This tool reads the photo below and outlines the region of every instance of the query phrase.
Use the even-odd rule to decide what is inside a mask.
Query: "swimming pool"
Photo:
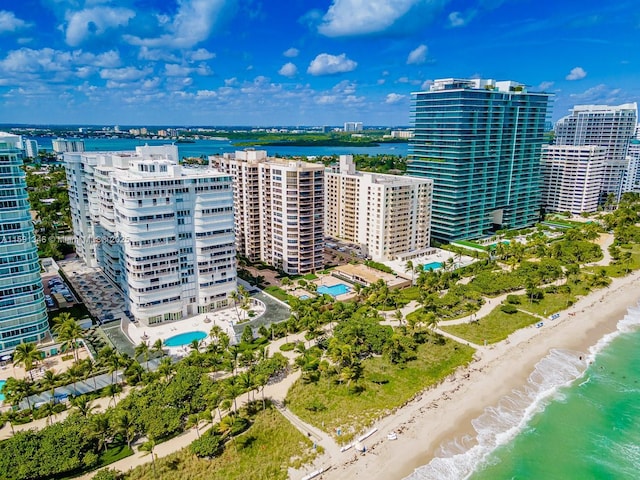
[[[322,285],[317,288],[317,292],[321,294],[328,294],[334,297],[336,297],[339,295],[345,294],[351,291],[350,287],[342,283],[340,283],[335,285],[329,286]]]
[[[306,300],[310,298],[310,297],[311,296],[307,295],[304,294],[299,297],[300,300]]]
[[[2,388],[6,382],[5,380],[0,380],[0,391],[1,393]],[[0,393],[0,403],[1,402],[5,400],[5,398],[4,394]]]
[[[442,263],[440,262],[431,262],[427,264],[424,264],[423,266],[423,270],[427,271],[430,270],[434,270],[438,269],[442,267]]]
[[[207,337],[207,333],[200,331],[195,331],[191,332],[187,332],[176,335],[166,339],[163,344],[168,347],[178,347],[190,344],[194,340],[201,340]]]

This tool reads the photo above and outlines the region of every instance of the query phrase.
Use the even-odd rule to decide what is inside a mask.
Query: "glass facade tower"
[[[40,271],[37,248],[26,188],[25,175],[21,168],[22,164],[22,152],[20,148],[20,137],[0,132],[0,355],[12,352],[19,343],[40,341],[48,334],[48,322]]]
[[[433,178],[432,239],[444,243],[460,239],[484,237],[500,229],[520,228],[534,224],[539,219],[541,198],[540,185],[540,159],[549,104],[549,95],[544,93],[529,93],[523,85],[509,81],[444,79],[435,81],[428,91],[414,93],[412,111],[414,137],[410,142],[407,173],[411,176]]]

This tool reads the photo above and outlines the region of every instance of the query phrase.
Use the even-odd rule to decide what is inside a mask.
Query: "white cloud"
[[[23,48],[9,52],[5,58],[0,61],[0,71],[8,73],[57,72],[70,72],[75,68],[83,67],[112,68],[116,67],[120,65],[120,57],[118,52],[114,50],[99,54],[95,54],[78,50],[71,52],[55,50],[50,48],[46,48],[38,50],[26,48]],[[80,71],[86,74],[87,70]]]
[[[1,10],[0,13],[0,33],[7,32],[14,32],[27,26],[26,22],[16,17],[13,12]]]
[[[378,79],[377,82],[378,85],[383,85],[385,83],[385,79]]]
[[[152,69],[138,69],[134,67],[123,67],[125,68],[111,69],[104,69],[100,71],[100,76],[101,78],[115,82],[129,82],[141,79],[152,73]]]
[[[278,70],[279,74],[283,76],[291,78],[295,76],[297,74],[298,70],[295,64],[289,62],[285,64]]]
[[[406,63],[409,64],[421,64],[425,62],[427,58],[427,54],[428,50],[427,45],[421,44],[415,49],[409,53]]]
[[[216,57],[216,53],[210,52],[204,48],[200,48],[196,50],[187,54],[188,59],[191,61],[203,61],[212,59]]]
[[[357,66],[357,62],[348,59],[344,53],[337,56],[325,53],[321,53],[310,64],[307,70],[307,72],[315,76],[341,73],[353,71]]]
[[[553,81],[544,81],[540,83],[537,88],[542,91],[546,91],[553,87],[554,83]]]
[[[570,72],[565,78],[570,81],[583,79],[587,76],[587,72],[581,67],[574,67]]]
[[[65,37],[66,43],[71,46],[76,46],[81,44],[89,37],[93,35],[102,35],[107,29],[125,26],[135,15],[135,11],[125,8],[96,7],[75,12],[68,13],[66,19],[68,23],[66,28]]]
[[[165,64],[165,74],[168,76],[176,76],[183,77],[189,75],[193,70],[192,68],[176,64]]]
[[[385,103],[388,104],[394,104],[400,102],[407,96],[399,94],[395,93],[391,93],[386,96]]]
[[[429,90],[430,86],[433,84],[433,80],[429,79],[423,82],[421,86],[421,90],[424,91]]]
[[[198,90],[197,93],[197,98],[201,98],[208,99],[215,98],[219,95],[213,90]]]
[[[296,57],[299,55],[299,50],[295,48],[292,47],[283,52],[283,56],[291,58]]]
[[[233,78],[226,79],[225,78],[224,83],[226,87],[232,87],[240,85],[236,77],[231,77]]]
[[[439,9],[446,0],[334,0],[324,16],[318,28],[319,33],[331,37],[373,34],[387,30],[408,14],[415,7],[423,7],[429,9]],[[420,11],[420,15],[416,15],[412,20],[429,18],[428,13]]]
[[[153,47],[190,48],[208,38],[215,27],[226,19],[235,9],[237,1],[213,0],[178,0],[178,11],[171,21],[163,15],[159,22],[160,26],[169,32],[154,38],[143,38],[131,35],[124,35],[125,40],[134,45]]]
[[[336,95],[320,95],[315,98],[316,103],[322,105],[328,105],[336,103],[338,96]]]
[[[459,27],[464,26],[467,22],[469,20],[466,20],[462,17],[461,12],[455,11],[450,13],[448,17],[450,27]]]

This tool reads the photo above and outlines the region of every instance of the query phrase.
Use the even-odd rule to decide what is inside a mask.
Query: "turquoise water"
[[[407,156],[408,143],[393,143],[370,147],[293,147],[279,146],[275,147],[263,146],[255,147],[259,149],[266,150],[269,155],[278,155],[282,156],[297,155],[316,156],[350,154],[367,154],[372,155],[383,154]],[[196,157],[233,152],[247,148],[235,146],[230,140],[198,140],[193,143],[185,143],[177,144],[180,156]],[[108,139],[84,139],[86,151],[105,151],[134,150],[136,146],[147,144],[152,145],[170,144],[171,140]],[[51,138],[35,137],[41,149],[53,150]],[[236,140],[239,142],[244,140]]]
[[[317,292],[321,294],[328,294],[334,297],[350,292],[350,288],[346,285],[341,283],[331,286],[326,286],[322,285],[317,288]]]
[[[640,470],[640,370],[640,308],[634,306],[618,325],[618,331],[603,338],[589,353],[554,350],[538,364],[526,387],[503,399],[499,405],[486,409],[485,413],[472,422],[477,433],[476,438],[459,439],[441,447],[438,457],[412,474],[409,479],[473,480],[550,479],[575,480],[636,479]]]
[[[440,262],[430,262],[432,263],[425,264],[424,263],[423,268],[425,271],[430,270],[435,270],[442,267],[442,263]]]
[[[194,340],[201,340],[207,337],[207,333],[200,331],[194,331],[192,332],[188,332],[176,335],[169,338],[164,341],[165,346],[170,347],[177,347],[186,345],[190,344]]]
[[[6,382],[5,380],[0,380],[0,391],[1,393],[2,388]],[[5,400],[5,398],[4,394],[0,393],[0,403],[1,402]]]
[[[300,300],[306,300],[310,298],[308,295],[302,295],[298,298],[300,298]]]

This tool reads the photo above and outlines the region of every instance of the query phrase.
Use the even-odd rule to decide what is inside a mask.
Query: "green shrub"
[[[201,458],[208,457],[208,458],[218,456],[223,451],[224,445],[222,438],[211,430],[209,430],[199,438],[192,442],[189,448],[192,453]]]
[[[519,296],[515,295],[507,295],[506,300],[509,304],[511,304],[516,305],[521,303],[521,300]]]
[[[510,304],[505,304],[507,305],[502,305],[500,308],[502,312],[509,314],[513,314],[518,312],[518,310],[514,305]]]
[[[280,346],[280,350],[284,352],[288,351],[292,351],[295,347],[295,343],[286,343]]]

